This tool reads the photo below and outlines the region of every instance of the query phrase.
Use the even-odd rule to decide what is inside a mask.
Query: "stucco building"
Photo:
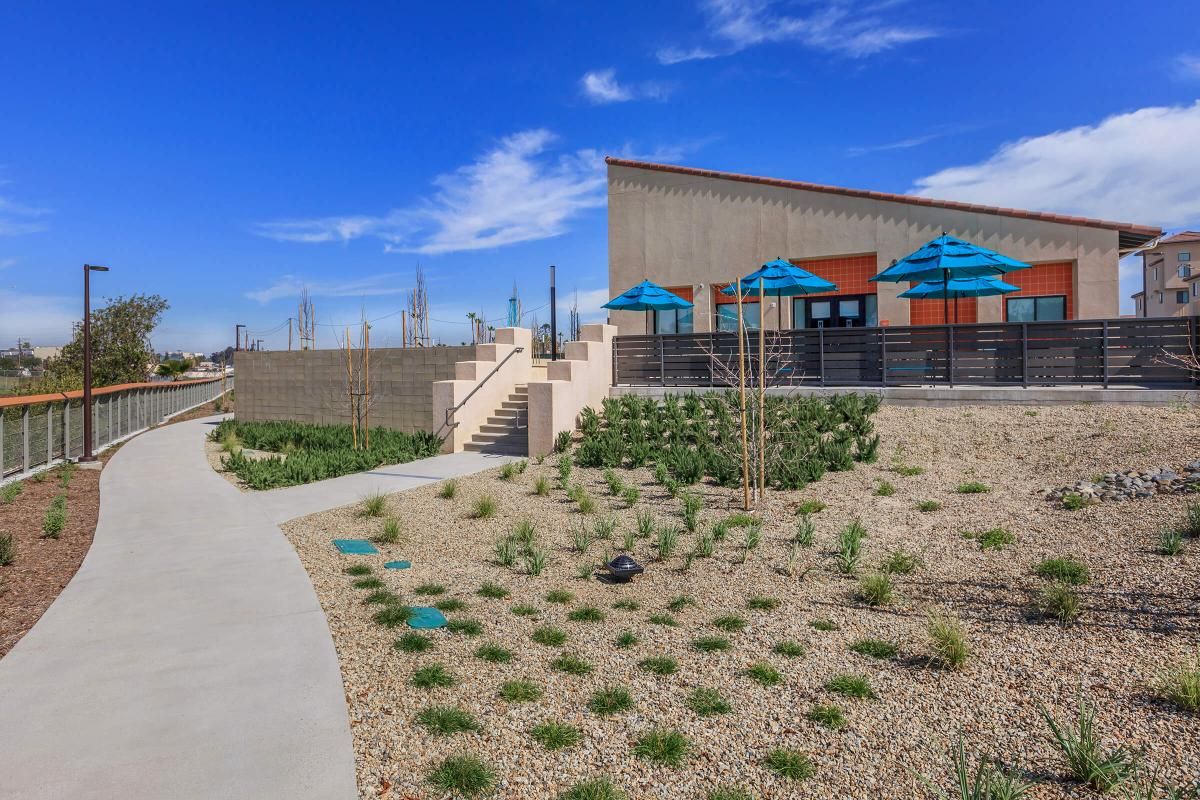
[[[608,164],[609,286],[614,294],[648,278],[695,303],[691,311],[654,314],[615,311],[610,318],[621,333],[710,331],[735,328],[735,313],[719,290],[772,258],[783,257],[837,284],[837,292],[797,298],[766,298],[765,325],[770,328],[931,324],[944,322],[941,300],[911,301],[897,297],[908,285],[868,282],[869,278],[944,231],[1034,265],[1005,277],[1021,291],[1003,296],[958,301],[959,322],[1022,320],[1110,318],[1119,315],[1118,259],[1162,234],[1160,229],[1149,226],[992,207],[621,159],[609,157]],[[754,298],[745,313],[752,324],[761,316]]]
[[[1161,239],[1156,246],[1142,252],[1142,290],[1133,295],[1136,317],[1188,316],[1200,314],[1200,232],[1184,231]]]

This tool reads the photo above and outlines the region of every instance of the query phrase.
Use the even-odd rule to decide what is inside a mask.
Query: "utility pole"
[[[235,324],[235,351],[239,351],[243,348],[241,347],[242,339],[241,330],[247,326],[243,324]]]
[[[555,280],[556,266],[550,265],[550,317],[551,333],[550,337],[551,355],[551,361],[557,360],[557,329],[556,306],[556,293]]]
[[[259,339],[255,341],[257,341],[257,345],[256,350],[261,351],[262,351],[262,346],[263,340]]]
[[[92,271],[105,272],[110,271],[108,267],[83,264],[84,278],[83,354],[83,415],[84,431],[83,454],[78,461],[85,462],[92,462],[96,460],[93,453],[92,386],[92,375],[90,329],[90,275]]]
[[[294,319],[290,317],[288,319],[288,351],[292,351],[292,333],[293,329],[292,324]]]

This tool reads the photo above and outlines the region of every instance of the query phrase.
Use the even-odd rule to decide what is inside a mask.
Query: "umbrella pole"
[[[947,290],[944,294],[944,322],[949,324],[949,294]],[[948,269],[943,269],[943,277],[944,289],[948,289]]]

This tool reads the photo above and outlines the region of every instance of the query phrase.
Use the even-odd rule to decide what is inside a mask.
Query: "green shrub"
[[[955,798],[962,800],[1021,800],[1034,785],[1021,780],[1019,770],[1015,767],[1005,769],[993,758],[981,758],[973,771],[967,757],[961,736],[957,742],[952,761],[954,768],[954,795],[948,794],[935,787],[924,775],[918,775],[919,780],[944,800]]]
[[[474,655],[481,660],[487,661],[493,663],[510,663],[514,656],[512,651],[502,647],[493,643],[485,643],[476,649]]]
[[[410,678],[410,684],[418,688],[443,688],[455,685],[457,680],[443,665],[435,663],[417,669]]]
[[[568,618],[570,621],[581,622],[602,622],[605,618],[605,614],[598,608],[591,606],[582,606],[569,611]]]
[[[896,462],[891,467],[892,471],[902,476],[909,477],[920,475],[925,472],[924,468],[917,466],[912,466],[904,464],[900,462]]]
[[[399,520],[393,516],[388,516],[384,521],[380,534],[375,538],[379,543],[386,544],[394,544],[399,542],[401,538],[401,526]]]
[[[568,489],[570,477],[572,472],[573,463],[569,454],[564,452],[557,461],[557,469],[559,484],[559,488],[564,491]]]
[[[367,605],[400,605],[401,601],[400,597],[390,590],[382,589],[377,589],[371,592],[364,598],[363,603]]]
[[[221,422],[210,435],[213,441],[232,444],[227,455],[222,458],[222,464],[250,488],[260,490],[313,482],[372,469],[383,465],[398,464],[437,455],[442,444],[436,435],[426,432],[410,434],[383,428],[371,429],[370,447],[354,448],[353,434],[349,425],[319,425],[291,422],[251,422],[228,419]],[[241,452],[241,445],[253,449],[287,454],[285,458],[281,456],[251,459]]]
[[[486,582],[480,586],[477,592],[478,595],[489,599],[507,599],[510,595],[508,590],[492,582]]]
[[[633,754],[637,757],[654,763],[678,768],[682,766],[690,748],[690,744],[687,738],[679,731],[655,728],[642,736],[634,743]]]
[[[769,611],[775,610],[780,606],[781,602],[778,598],[759,596],[753,596],[747,600],[747,608],[752,610]]]
[[[543,572],[549,560],[549,551],[543,548],[531,548],[526,552],[525,559],[525,564],[526,572],[532,576],[538,576]]]
[[[572,442],[572,432],[568,430],[564,430],[557,433],[555,437],[554,448],[554,452],[562,454],[568,451]]]
[[[1160,697],[1176,706],[1182,710],[1194,713],[1200,712],[1200,656],[1193,661],[1173,667],[1159,676],[1155,688]]]
[[[438,497],[449,500],[454,498],[456,495],[458,487],[458,482],[454,479],[449,479],[441,485],[437,493]]]
[[[872,699],[876,697],[875,693],[868,679],[861,675],[841,674],[835,676],[825,683],[825,688],[830,692],[860,699]]]
[[[66,508],[67,500],[66,494],[59,494],[54,497],[46,511],[42,525],[42,538],[58,539],[65,527],[67,520],[67,512]]]
[[[556,750],[572,746],[578,743],[581,737],[579,729],[570,725],[553,722],[547,722],[533,728],[530,735],[547,750]]]
[[[356,589],[380,589],[385,586],[384,582],[380,579],[376,577],[365,577],[352,582],[352,587]]]
[[[355,564],[347,567],[343,570],[346,575],[353,576],[364,576],[371,575],[373,572],[372,568],[366,564]]]
[[[916,506],[918,510],[923,513],[928,513],[940,510],[941,506],[939,502],[932,500],[922,500],[917,502]]]
[[[1133,778],[1136,774],[1138,765],[1136,756],[1122,747],[1107,751],[1103,750],[1095,729],[1096,709],[1081,696],[1079,700],[1079,712],[1073,728],[1065,727],[1042,705],[1041,713],[1051,731],[1052,742],[1057,746],[1066,761],[1070,774],[1075,780],[1088,785],[1100,792],[1108,792]]]
[[[760,524],[760,521],[758,517],[747,512],[737,512],[723,519],[724,524],[726,528],[741,528],[748,527]]]
[[[414,653],[425,652],[433,647],[433,642],[429,637],[413,632],[409,632],[400,637],[394,644],[394,648],[403,652]]]
[[[386,509],[386,495],[379,492],[373,492],[364,496],[360,513],[364,517],[382,517]]]
[[[639,640],[636,635],[629,631],[623,631],[615,638],[615,643],[618,648],[626,649],[637,644]]]
[[[690,694],[687,701],[688,707],[699,716],[712,716],[731,712],[731,706],[718,690],[710,688],[696,688]]]
[[[423,596],[430,596],[443,594],[446,591],[443,585],[436,583],[424,583],[415,587],[413,591],[415,594]]]
[[[525,617],[530,617],[535,616],[538,612],[536,608],[532,606],[524,604],[519,604],[511,606],[510,611],[515,615]]]
[[[420,711],[417,715],[417,721],[423,726],[435,734],[445,736],[461,732],[479,730],[479,724],[470,713],[454,707],[438,706],[431,706]]]
[[[885,481],[881,481],[875,491],[875,496],[886,497],[891,496],[895,494],[895,486],[886,480]]]
[[[538,477],[534,484],[534,493],[539,496],[548,496],[550,490],[549,481],[544,477]]]
[[[818,500],[809,499],[800,502],[796,509],[796,514],[805,516],[818,513],[826,508],[826,504]]]
[[[6,566],[12,563],[15,559],[15,541],[12,534],[0,534],[0,566]]]
[[[1090,579],[1089,571],[1086,565],[1072,557],[1061,557],[1042,560],[1033,570],[1040,577],[1076,586],[1087,584]]]
[[[627,507],[632,508],[638,501],[640,497],[640,489],[635,486],[625,486],[621,493],[622,499]]]
[[[838,571],[844,574],[852,574],[856,571],[861,559],[862,541],[866,535],[865,529],[858,520],[854,520],[841,531],[838,538],[838,549],[835,561]]]
[[[545,600],[550,603],[565,605],[571,603],[574,598],[573,593],[563,589],[552,589],[546,593]]]
[[[715,619],[712,624],[719,629],[729,632],[737,633],[743,631],[747,624],[745,619],[737,615],[725,615]]]
[[[842,728],[846,725],[846,721],[841,709],[834,705],[818,704],[811,709],[806,715],[808,719],[830,730],[837,730]]]
[[[407,623],[411,618],[413,614],[412,609],[406,606],[400,605],[392,602],[373,615],[373,620],[378,624],[387,627],[395,627]]]
[[[1064,509],[1073,511],[1081,509],[1088,505],[1088,501],[1081,493],[1067,493],[1062,496],[1061,504]]]
[[[966,538],[975,540],[983,551],[990,550],[1001,550],[1015,542],[1015,536],[1009,531],[1000,527],[984,531],[964,531],[962,535]]]
[[[799,781],[812,777],[815,771],[810,758],[805,754],[795,751],[777,748],[770,751],[764,763],[770,769],[785,778]]]
[[[976,481],[961,483],[956,487],[956,491],[960,494],[971,494],[986,493],[991,491],[990,487],[983,483]]]
[[[551,626],[543,626],[534,630],[531,637],[536,643],[548,646],[560,646],[564,644],[567,639],[567,633],[561,629]]]
[[[603,688],[594,692],[588,703],[588,708],[595,714],[605,716],[626,711],[632,708],[634,703],[631,695],[627,688],[615,685]]]
[[[902,549],[898,549],[888,554],[881,564],[880,569],[884,574],[909,574],[916,570],[921,564],[921,559],[916,555]]]
[[[470,797],[479,796],[491,788],[495,782],[495,773],[486,763],[476,757],[464,755],[454,755],[446,758],[434,769],[429,773],[427,781],[442,793],[453,793]]]
[[[1184,514],[1184,519],[1181,528],[1181,532],[1190,537],[1200,537],[1200,501],[1192,500],[1186,504]]]
[[[932,614],[928,620],[927,628],[933,660],[947,669],[960,669],[972,654],[966,639],[966,632],[959,619],[947,614]]]
[[[768,687],[777,685],[783,681],[783,676],[775,667],[768,663],[763,661],[753,662],[746,670],[744,674],[751,679],[763,686]]]
[[[686,529],[690,532],[695,532],[698,524],[698,515],[703,506],[703,500],[701,496],[692,492],[687,492],[682,494],[681,505],[681,511],[685,524]]]
[[[796,529],[791,542],[803,547],[811,547],[815,539],[815,526],[808,515],[801,515],[796,524]]]
[[[471,517],[478,519],[489,519],[495,516],[497,508],[497,504],[494,498],[489,495],[483,495],[475,500],[472,508]]]
[[[857,640],[850,645],[850,649],[856,653],[878,659],[888,659],[893,657],[899,652],[899,647],[895,642],[870,638]]]
[[[674,613],[679,613],[688,607],[696,605],[695,599],[686,595],[681,595],[674,598],[667,604],[667,608]]]
[[[1159,550],[1160,554],[1168,556],[1178,555],[1183,550],[1183,538],[1181,533],[1174,529],[1165,529],[1160,534]]]
[[[593,670],[593,666],[585,660],[575,655],[564,653],[554,659],[551,663],[552,668],[572,675],[581,676],[590,674]]]
[[[1043,616],[1054,619],[1064,626],[1069,625],[1077,620],[1081,612],[1081,601],[1076,591],[1068,584],[1055,581],[1044,586],[1038,591],[1035,597],[1035,606]]]
[[[657,550],[659,560],[665,561],[672,555],[677,547],[680,535],[680,531],[678,527],[672,526],[664,526],[658,530],[656,538],[654,543]]]
[[[643,670],[659,676],[664,676],[673,674],[678,670],[678,665],[675,659],[667,656],[657,656],[644,659],[637,664]]]
[[[707,653],[723,651],[730,647],[730,643],[728,639],[722,637],[712,636],[707,636],[698,638],[692,641],[691,646],[694,650]]]
[[[23,490],[23,483],[19,482],[13,482],[0,487],[0,504],[9,504],[15,501],[16,497],[20,495]]]
[[[515,680],[502,683],[497,694],[504,700],[511,703],[520,702],[533,702],[542,696],[542,690],[529,681]]]
[[[793,658],[804,656],[807,651],[805,647],[798,643],[789,640],[785,640],[776,644],[772,650],[775,653],[786,657]]]
[[[482,632],[482,625],[478,620],[462,618],[449,619],[446,625],[446,630],[452,633],[460,633],[469,637],[479,636]]]
[[[615,602],[611,605],[615,609],[629,611],[636,611],[641,608],[640,603],[631,599],[623,599]]]
[[[894,590],[891,578],[886,572],[860,577],[857,595],[858,599],[870,606],[875,607],[883,606],[891,603],[894,598]]]
[[[654,624],[669,627],[678,627],[678,621],[672,616],[668,614],[652,614],[646,620],[652,624]]]

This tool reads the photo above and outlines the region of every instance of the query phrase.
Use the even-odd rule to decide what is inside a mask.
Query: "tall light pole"
[[[85,264],[83,268],[84,276],[83,352],[83,422],[84,432],[83,453],[79,460],[81,462],[92,462],[96,460],[93,454],[92,386],[92,357],[90,335],[90,275],[91,271],[104,272],[109,271],[109,267]]]
[[[235,324],[235,351],[241,351],[241,330],[247,326],[243,324]]]
[[[557,360],[557,329],[556,306],[556,291],[555,280],[556,266],[550,265],[550,319],[551,333],[550,337],[551,357],[552,361]]]

